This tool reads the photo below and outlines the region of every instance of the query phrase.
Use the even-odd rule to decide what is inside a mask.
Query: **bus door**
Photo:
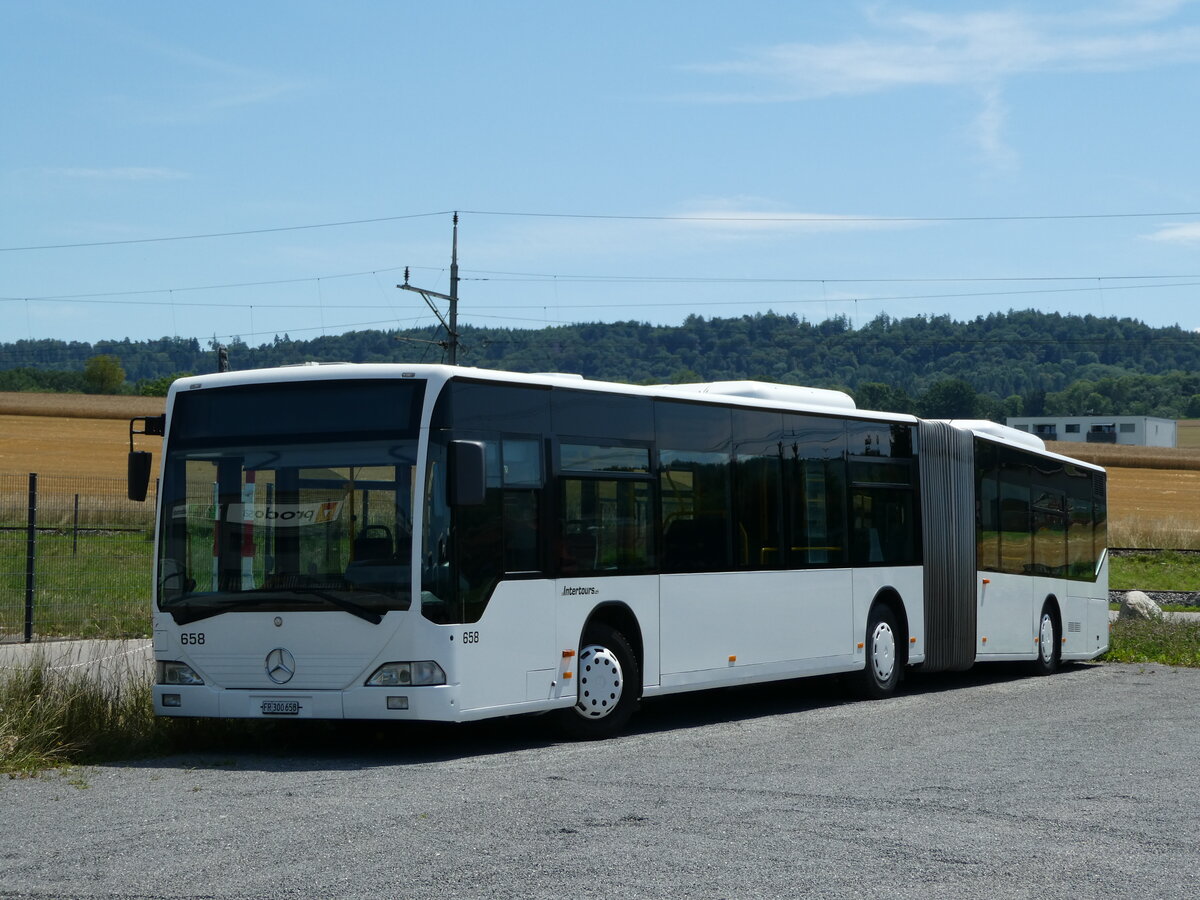
[[[448,508],[441,483],[442,445],[431,442],[430,481],[426,488],[425,538],[422,554],[422,616],[446,627],[446,637],[455,660],[452,677],[461,687],[461,711],[497,709],[550,698],[562,656],[555,635],[554,583],[546,576],[545,527],[545,484],[541,439],[532,435],[459,433],[460,437],[483,444],[486,470],[486,488],[483,503]]]
[[[1032,512],[1029,485],[1002,477],[998,483],[998,525],[994,539],[998,544],[998,571],[984,573],[978,584],[977,655],[982,656],[1002,654],[1028,653],[1031,649],[1030,624],[1032,620],[1035,565],[1030,525]]]

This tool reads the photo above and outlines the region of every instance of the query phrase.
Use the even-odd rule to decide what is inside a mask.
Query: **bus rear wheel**
[[[582,739],[597,739],[615,735],[626,725],[636,706],[639,677],[637,662],[627,639],[618,631],[607,625],[598,624],[589,627],[584,636],[576,664],[577,702],[573,707],[559,712],[559,724],[568,735]]]
[[[1058,669],[1061,657],[1061,638],[1059,626],[1050,603],[1046,603],[1043,608],[1040,619],[1038,638],[1038,654],[1035,664],[1035,673],[1043,675],[1049,675],[1055,673]]]
[[[865,645],[866,663],[859,679],[859,693],[867,699],[881,699],[894,693],[899,682],[903,663],[896,622],[893,612],[886,606],[879,604],[872,608],[867,624]]]

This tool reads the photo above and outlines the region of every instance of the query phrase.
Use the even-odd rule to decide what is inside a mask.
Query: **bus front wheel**
[[[1038,654],[1035,664],[1036,674],[1049,675],[1057,671],[1061,657],[1061,642],[1060,627],[1049,602],[1043,608],[1040,619],[1038,638]]]
[[[629,643],[622,633],[607,625],[598,624],[589,627],[584,635],[576,666],[577,702],[572,708],[559,711],[559,721],[564,731],[572,737],[583,739],[598,739],[616,734],[626,725],[636,706],[639,677],[637,662]]]
[[[865,645],[866,663],[859,680],[859,692],[868,699],[880,699],[893,694],[899,682],[903,663],[898,637],[899,633],[894,615],[886,605],[878,604],[872,608],[867,624]]]

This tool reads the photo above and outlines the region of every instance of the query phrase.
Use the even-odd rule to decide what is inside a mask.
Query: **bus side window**
[[[780,568],[784,565],[783,516],[783,417],[780,413],[736,409],[733,413],[734,467],[733,497],[735,562],[741,567],[750,569]]]
[[[852,563],[860,565],[903,565],[916,563],[919,558],[917,537],[919,528],[916,519],[916,500],[913,485],[913,468],[907,460],[894,461],[860,460],[851,462],[852,490],[853,552]]]
[[[1030,574],[1032,570],[1032,526],[1030,502],[1029,468],[1011,449],[1005,448],[1001,461],[999,494],[1000,568],[1002,572],[1018,574]]]
[[[846,439],[844,422],[838,420],[812,416],[786,415],[783,445],[785,471],[786,523],[788,527],[786,564],[790,566],[811,566],[844,565],[848,558],[846,527]]]
[[[619,573],[645,571],[653,566],[654,512],[649,446],[582,439],[566,439],[558,444],[559,498],[557,547],[559,572],[565,576],[592,572]]]
[[[986,571],[1001,571],[1001,536],[999,504],[1000,496],[999,473],[997,467],[996,447],[989,443],[976,438],[975,444],[977,508],[976,513],[976,529],[978,569]]]
[[[655,408],[657,426],[660,518],[662,525],[662,571],[674,573],[727,570],[731,568],[731,468],[732,414],[728,408],[659,400]]]

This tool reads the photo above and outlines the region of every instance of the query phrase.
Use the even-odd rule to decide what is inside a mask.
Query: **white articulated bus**
[[[957,671],[986,660],[1025,660],[1042,672],[1103,653],[1108,643],[1105,473],[1101,468],[1047,452],[1038,438],[985,421],[947,422],[861,410],[840,392],[749,382],[637,387],[554,374],[526,375],[444,365],[306,365],[184,378],[173,384],[164,421],[147,421],[147,433],[165,432],[160,481],[153,621],[156,713],[169,716],[300,717],[459,721],[551,711],[577,736],[598,737],[621,730],[640,697],[829,673],[853,673],[867,696],[888,696],[907,667]],[[131,457],[131,497],[149,467]]]

